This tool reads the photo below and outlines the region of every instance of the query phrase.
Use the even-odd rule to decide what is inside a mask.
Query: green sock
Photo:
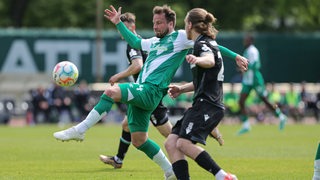
[[[315,160],[320,160],[320,143],[319,143],[316,155]]]
[[[279,117],[282,112],[281,111],[278,107],[275,109],[275,116],[278,117]]]
[[[160,148],[155,142],[148,138],[146,142],[139,147],[138,148],[139,150],[144,152],[150,159],[154,159],[152,158],[159,152]]]
[[[162,170],[166,173],[173,173],[172,167],[171,164],[163,152],[160,148],[155,142],[148,138],[146,142],[139,147],[137,148],[142,151],[151,159],[162,168]]]
[[[240,115],[240,119],[242,123],[243,121],[243,123],[247,121],[248,120],[248,116],[246,115]]]
[[[107,112],[107,114],[110,110],[114,102],[114,100],[108,96],[104,94],[102,94],[99,101],[94,108],[100,115],[105,112]]]

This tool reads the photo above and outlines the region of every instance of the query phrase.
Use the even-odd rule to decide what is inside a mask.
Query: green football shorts
[[[146,84],[128,83],[123,83],[119,85],[121,92],[122,97],[120,102],[123,103],[128,104],[128,108],[127,115],[130,132],[147,132],[148,130],[150,118],[151,114],[158,105],[162,99],[166,90],[158,88],[158,87],[152,84],[144,83]]]

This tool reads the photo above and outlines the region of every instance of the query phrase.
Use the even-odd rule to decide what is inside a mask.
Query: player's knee
[[[122,129],[127,132],[129,132],[129,129],[127,120],[126,119],[122,121]]]
[[[131,142],[134,147],[138,148],[146,142],[148,137],[146,133],[136,132],[131,134],[132,135]]]
[[[113,99],[113,100],[117,102],[118,101],[121,99],[121,94],[120,89],[119,87],[115,85],[115,86],[110,87],[105,90],[104,93],[105,94],[109,97]]]
[[[176,149],[176,140],[177,139],[173,138],[173,136],[169,136],[166,140],[164,144],[165,148],[167,151],[168,152],[170,152],[174,149]]]
[[[184,152],[185,146],[185,144],[183,140],[180,139],[182,138],[178,139],[176,144],[176,148],[183,152]]]
[[[156,126],[156,127],[161,134],[162,135],[165,137],[168,137],[171,132],[172,128],[172,126],[170,122],[168,120],[166,123],[160,126]]]

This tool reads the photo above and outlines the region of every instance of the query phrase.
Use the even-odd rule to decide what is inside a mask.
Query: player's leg
[[[313,179],[311,180],[320,180],[320,143],[319,143],[315,158],[314,165],[314,172]]]
[[[172,126],[169,120],[168,109],[160,102],[156,109],[152,112],[150,120],[151,122],[157,129],[161,134],[162,136],[167,137],[171,132]]]
[[[172,129],[172,131],[170,135],[167,138],[165,142],[165,147],[172,165],[173,170],[178,180],[179,179],[188,179],[190,178],[188,166],[188,163],[185,156],[177,147],[177,141],[179,137],[179,134],[183,120],[184,119],[179,119]]]
[[[165,143],[165,147],[172,165],[173,170],[178,180],[179,179],[188,179],[190,178],[188,166],[188,163],[184,154],[177,148],[177,144],[176,144],[179,137],[177,134],[170,134],[166,140]],[[175,126],[176,128],[177,130],[177,126]]]
[[[59,140],[65,141],[72,140],[82,141],[84,139],[84,135],[87,130],[93,126],[105,115],[109,112],[111,108],[113,103],[116,101],[116,102],[120,101],[121,97],[121,93],[120,88],[118,85],[113,85],[115,86],[108,87],[101,96],[99,101],[89,113],[85,119],[80,123],[77,125],[65,130],[57,132],[54,133],[54,137]]]
[[[114,167],[115,169],[120,168],[122,167],[123,161],[130,145],[131,143],[131,135],[129,130],[128,125],[127,117],[125,117],[122,122],[122,134],[119,143],[117,155],[113,156],[100,155],[100,160],[106,164],[108,164]]]
[[[166,179],[170,179],[174,175],[171,164],[170,164],[169,160],[168,160],[158,144],[149,138],[148,137],[148,132],[147,134],[149,123],[149,121],[152,111],[145,110],[137,107],[135,106],[129,105],[128,108],[128,121],[129,127],[131,134],[132,144],[139,150],[143,152],[152,160],[161,167],[165,174]]]
[[[188,110],[184,116],[179,134],[179,138],[176,144],[177,148],[187,156],[194,160],[201,167],[211,173],[215,176],[217,180],[221,180],[226,178],[228,176],[233,176],[233,180],[237,178],[233,175],[228,175],[213,159],[204,149],[195,143],[200,143],[205,145],[207,137],[218,124],[224,116],[224,110],[211,106],[205,102],[199,101],[189,110]],[[192,123],[192,128],[189,127]],[[205,116],[209,118],[204,119]]]
[[[282,130],[284,129],[287,119],[286,115],[284,115],[280,109],[276,104],[274,105],[270,103],[267,97],[268,92],[267,92],[263,81],[261,82],[258,81],[258,85],[257,83],[254,88],[260,98],[266,105],[270,110],[274,112],[275,116],[279,118],[280,120],[279,129]]]
[[[201,167],[214,175],[217,180],[224,180],[228,178],[228,179],[233,180],[237,180],[237,178],[235,175],[225,172],[214,160],[206,150],[201,147],[194,144],[194,143],[187,139],[181,138],[179,138],[177,142],[177,146],[180,151],[181,151],[196,162]],[[173,168],[175,168],[175,164],[173,162]]]
[[[240,120],[242,124],[242,128],[239,130],[237,134],[240,135],[241,135],[250,131],[251,129],[251,127],[247,113],[247,110],[245,105],[246,99],[247,99],[252,87],[247,85],[242,84],[242,89],[240,95],[239,103],[240,109]]]

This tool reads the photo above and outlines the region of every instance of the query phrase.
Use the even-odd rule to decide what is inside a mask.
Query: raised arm
[[[120,19],[121,13],[121,7],[118,8],[118,12],[111,4],[110,9],[107,9],[104,11],[105,13],[104,17],[109,20],[114,24],[115,24],[120,33],[130,46],[137,49],[141,49],[141,39],[139,38],[126,27],[123,22],[122,23]]]
[[[248,67],[248,65],[249,61],[244,57],[238,54],[223,46],[219,45],[219,47],[221,54],[230,58],[236,60],[237,65],[242,72],[247,71]]]

